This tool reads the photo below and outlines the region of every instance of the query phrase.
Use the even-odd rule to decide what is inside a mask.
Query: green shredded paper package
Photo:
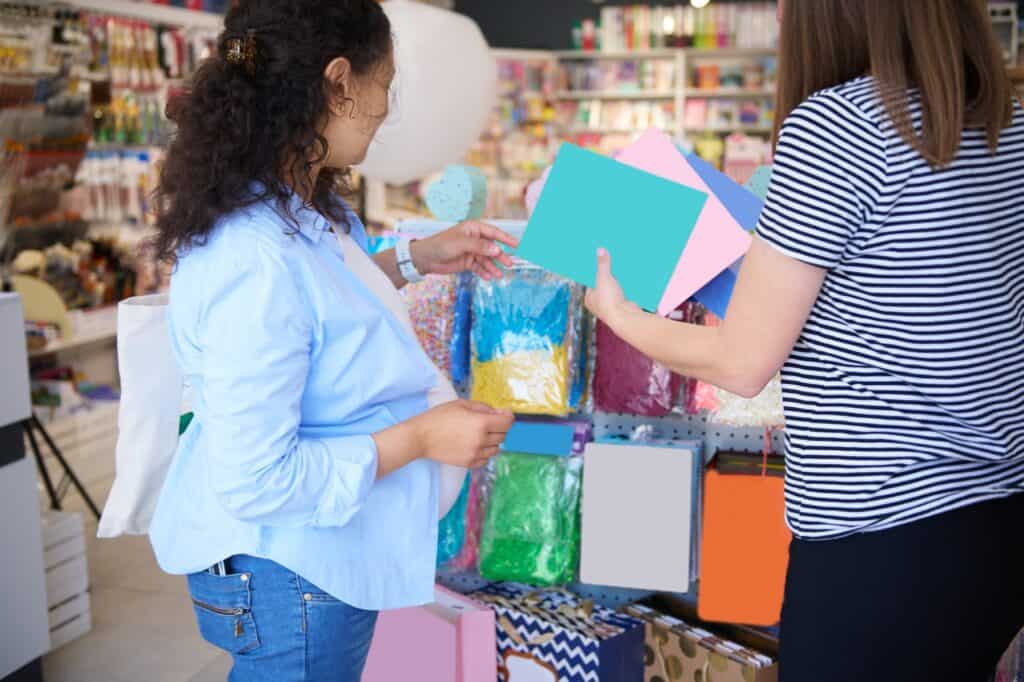
[[[580,539],[579,506],[582,471],[582,458],[506,453],[496,459],[494,465],[495,477],[481,535],[479,568],[482,576],[488,580],[518,582],[541,586],[562,585],[574,581],[578,562]]]

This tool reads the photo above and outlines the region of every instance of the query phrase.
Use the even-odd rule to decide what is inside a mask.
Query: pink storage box
[[[435,602],[425,606],[380,613],[362,682],[397,682],[411,680],[418,682],[497,682],[495,617],[492,610],[468,598],[438,586],[435,590]]]

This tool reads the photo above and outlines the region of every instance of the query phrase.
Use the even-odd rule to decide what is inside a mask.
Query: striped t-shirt
[[[786,491],[788,524],[799,538],[818,539],[886,529],[972,504],[1024,492],[1024,110],[1016,103],[1013,125],[1003,133],[997,155],[989,153],[984,130],[966,130],[961,151],[952,165],[937,172],[902,139],[886,117],[871,78],[862,78],[815,94],[792,113],[781,130],[770,191],[760,221],[758,235],[783,253],[828,271],[821,294],[783,371],[787,437]],[[920,99],[912,92],[911,113],[920,130]]]

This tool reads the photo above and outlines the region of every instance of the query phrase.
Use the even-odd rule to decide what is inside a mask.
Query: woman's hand
[[[467,221],[426,239],[412,242],[411,252],[415,266],[422,274],[452,274],[468,270],[485,279],[501,278],[502,272],[498,265],[512,266],[512,257],[502,251],[498,244],[503,244],[513,249],[518,247],[519,241],[498,228],[481,222]]]
[[[611,258],[608,252],[603,248],[598,250],[596,284],[594,288],[587,291],[585,299],[585,304],[588,310],[614,330],[618,328],[619,322],[625,314],[641,312],[640,308],[627,300],[621,286],[612,274],[611,265]]]
[[[412,422],[423,457],[431,460],[472,469],[483,465],[498,453],[507,433],[514,421],[514,416],[511,412],[496,410],[481,403],[463,400],[458,400],[434,408],[416,418]]]
[[[511,412],[496,410],[477,402],[457,400],[433,408],[422,414],[373,435],[378,455],[378,479],[416,460],[422,458],[465,468],[476,468],[483,465],[498,453],[507,433],[515,419]]]

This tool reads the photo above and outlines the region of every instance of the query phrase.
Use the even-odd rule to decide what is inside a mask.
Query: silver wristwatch
[[[397,263],[400,272],[403,278],[409,283],[415,283],[423,280],[425,278],[416,268],[411,255],[411,240],[407,238],[400,239],[395,248]]]

